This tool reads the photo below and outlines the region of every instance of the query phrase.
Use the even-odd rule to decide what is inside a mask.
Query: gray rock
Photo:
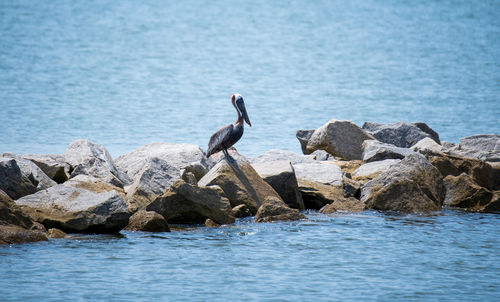
[[[330,160],[332,161],[336,159],[333,156],[327,152],[323,150],[317,150],[306,156],[310,157],[315,160],[320,161],[325,161]]]
[[[400,162],[402,160],[396,159],[389,159],[385,160],[379,161],[374,162],[366,163],[362,165],[353,172],[352,177],[355,180],[364,184],[370,180],[375,178],[383,172],[388,170],[391,165],[395,164]]]
[[[477,159],[490,162],[500,162],[500,135],[494,134],[486,134],[480,135],[471,136],[460,139],[460,142],[458,148],[453,155],[458,155],[464,157]]]
[[[411,147],[423,138],[428,137],[434,140],[438,143],[440,143],[439,139],[434,131],[424,123],[415,123],[411,124],[404,122],[400,122],[393,124],[382,124],[369,122],[365,122],[362,128],[372,135],[378,140],[385,143],[392,144],[398,147],[405,148]]]
[[[9,157],[0,157],[0,189],[7,193],[11,198],[16,199],[50,187],[57,184],[47,176],[40,168],[30,161],[16,156],[15,158]]]
[[[342,186],[342,176],[343,176],[341,168],[329,161],[319,162],[315,162],[294,164],[293,166],[295,170],[296,178],[309,181],[338,186]]]
[[[178,175],[179,170],[160,158],[155,157],[146,159],[142,168],[135,176],[134,182],[129,186],[125,187],[131,206],[130,211],[133,212],[143,208],[155,199],[159,195],[165,192],[173,183],[179,179]]]
[[[251,164],[260,163],[266,163],[276,161],[281,161],[285,160],[290,162],[293,164],[308,162],[314,162],[314,158],[307,156],[302,155],[291,151],[273,149],[266,152],[258,157],[254,159],[250,159]]]
[[[199,146],[188,144],[160,143],[152,143],[140,147],[132,152],[122,155],[115,159],[115,163],[118,169],[126,173],[131,179],[135,180],[137,176],[147,162],[153,158],[158,158],[166,162],[171,166],[177,169],[176,175],[171,175],[178,180],[180,177],[180,170],[188,166],[196,166],[197,171],[200,167],[195,165],[198,164],[207,171],[210,164],[207,160],[203,151]],[[195,176],[199,176],[197,172],[196,171]]]
[[[270,203],[266,203],[261,206],[257,212],[255,216],[255,222],[262,223],[260,222],[283,221],[293,221],[298,220],[307,219],[307,217],[299,212],[297,209],[293,209],[277,204]]]
[[[349,121],[341,121],[333,119],[321,127],[315,130],[308,141],[306,148],[307,154],[314,152],[316,150],[324,150],[334,156],[349,160],[358,159],[362,159],[362,143],[366,140],[374,139],[374,137],[366,132],[355,124]]]
[[[350,197],[354,197],[359,198],[360,189],[361,185],[360,183],[352,179],[345,176],[343,178],[342,185],[343,193],[346,198]]]
[[[440,172],[422,155],[418,154],[410,154],[400,162],[390,166],[388,170],[382,173],[376,178],[366,183],[361,190],[361,201],[365,202],[369,208],[380,210],[388,210],[406,212],[427,212],[440,210],[445,196],[445,190]]]
[[[424,138],[418,142],[413,146],[410,149],[415,152],[418,152],[426,156],[440,156],[444,155],[445,150],[440,144],[436,143],[433,139],[429,138]]]
[[[371,162],[384,160],[389,159],[402,159],[408,155],[415,152],[407,148],[403,148],[397,147],[391,144],[384,143],[376,140],[365,140],[362,145],[363,150],[363,154],[362,158],[364,162]]]
[[[172,185],[165,193],[160,196],[147,206],[146,211],[154,211],[162,215],[169,223],[180,224],[202,224],[209,218],[219,224],[225,224],[234,223],[235,221],[229,201],[226,197],[223,196],[223,192],[221,188],[215,186],[207,187],[200,187],[194,186],[179,180]]]
[[[263,163],[254,163],[252,166],[257,172],[280,196],[289,207],[304,210],[304,205],[301,193],[299,191],[294,169],[289,161],[286,160],[282,161],[275,161]]]
[[[70,164],[66,163],[64,155],[58,154],[24,154],[20,156],[25,159],[29,160],[36,164],[47,176],[58,183],[62,183],[69,179],[71,170]]]
[[[309,154],[309,152],[307,150],[307,146],[308,142],[315,130],[313,129],[311,130],[297,130],[296,135],[296,136],[300,143],[303,154]]]
[[[231,158],[225,159],[218,162],[198,183],[199,187],[217,185],[221,187],[233,207],[241,204],[245,204],[253,214],[257,212],[258,208],[268,200],[277,201],[286,206],[277,192],[266,182],[260,176],[250,164],[243,156],[232,156]]]
[[[167,222],[163,216],[153,211],[149,211],[139,210],[130,217],[129,223],[125,229],[126,230],[134,231],[155,232],[171,232]]]
[[[106,182],[118,187],[123,187],[131,182],[127,175],[121,172],[116,168],[108,151],[104,147],[86,140],[75,140],[69,144],[64,155],[66,162],[72,166],[73,170],[70,177],[74,177],[78,175],[87,175],[102,179],[102,181]]]
[[[48,228],[55,227],[68,232],[115,232],[120,230],[127,225],[130,215],[125,201],[122,194],[119,193],[119,188],[110,185],[93,178],[93,182],[86,181],[91,177],[82,175],[63,183],[16,200],[16,204],[22,207],[23,211],[30,216],[30,218],[43,224]]]

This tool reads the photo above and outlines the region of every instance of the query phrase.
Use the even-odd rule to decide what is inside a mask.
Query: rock
[[[293,166],[295,170],[296,178],[298,179],[321,183],[322,184],[326,184],[338,186],[342,186],[342,179],[343,175],[341,169],[331,161],[327,161],[323,162],[317,162],[294,164]]]
[[[208,218],[209,219],[206,219],[205,223],[204,223],[206,227],[220,227],[220,224],[216,223],[212,220]]]
[[[245,217],[252,216],[252,214],[248,208],[244,203],[233,208],[232,209],[232,213],[234,217],[239,218],[243,218]]]
[[[407,148],[403,148],[397,147],[391,144],[380,142],[376,140],[365,140],[362,145],[363,150],[363,154],[362,158],[364,162],[371,162],[384,160],[389,159],[403,159],[408,155],[415,152]]]
[[[294,169],[289,161],[286,160],[282,161],[276,161],[261,163],[254,163],[252,166],[257,172],[279,195],[289,207],[304,210],[304,205],[301,193],[299,191]]]
[[[394,164],[398,163],[402,160],[396,159],[388,159],[386,160],[378,161],[374,162],[366,163],[362,165],[353,172],[352,177],[355,180],[363,184],[375,178],[383,172],[389,169],[390,166]]]
[[[390,166],[387,170],[374,179],[366,183],[361,190],[361,201],[365,202],[369,208],[380,210],[388,210],[404,212],[427,212],[440,210],[445,196],[445,189],[439,171],[423,156],[419,154],[411,154],[398,163]]]
[[[303,154],[308,154],[311,153],[307,151],[307,146],[308,142],[315,130],[313,129],[311,130],[297,130],[296,135],[296,136],[300,143]]]
[[[344,197],[354,197],[359,198],[360,189],[361,185],[360,183],[354,180],[344,176],[343,179],[342,184],[342,188]]]
[[[450,175],[457,176],[463,173],[469,174],[477,184],[490,190],[495,190],[500,188],[500,165],[497,167],[495,164],[491,165],[483,161],[475,159],[458,157],[449,155],[437,156],[429,157],[429,161],[439,170],[443,177]]]
[[[258,157],[250,160],[251,164],[262,163],[266,163],[276,161],[284,161],[282,160],[290,161],[292,165],[300,163],[309,162],[313,162],[316,160],[310,156],[306,156],[290,151],[274,149],[271,149]]]
[[[443,204],[453,207],[465,208],[469,210],[480,210],[486,206],[491,200],[493,196],[492,192],[478,185],[467,174],[463,173],[457,176],[448,175],[444,180],[444,184],[446,188],[446,196]]]
[[[139,210],[130,217],[129,223],[125,230],[135,231],[156,232],[171,232],[167,222],[163,216],[153,211]]]
[[[500,162],[500,135],[496,134],[485,134],[481,135],[470,136],[460,139],[459,145],[457,149],[453,155],[458,155],[462,157],[472,158],[490,162]]]
[[[30,230],[39,231],[45,233],[47,232],[47,230],[44,225],[38,222],[36,222],[34,221],[32,226],[29,228]]]
[[[336,160],[338,161],[330,161],[330,163],[335,165],[339,167],[344,174],[348,175],[352,175],[353,172],[361,166],[362,162],[361,160],[342,161]]]
[[[496,213],[500,213],[500,191],[495,191],[491,200],[490,203],[485,206],[482,210],[482,212],[489,212]]]
[[[55,183],[46,176],[43,178],[43,173],[36,165],[26,160],[3,157],[0,157],[0,189],[7,193],[11,198],[16,199],[26,195],[32,194],[39,190],[43,189]],[[31,163],[31,165],[27,164],[27,162]]]
[[[67,234],[64,232],[56,228],[52,228],[47,231],[47,237],[50,238],[58,239],[67,237]]]
[[[147,211],[154,211],[162,215],[169,223],[180,224],[203,224],[208,217],[219,224],[227,224],[234,223],[235,219],[233,215],[229,200],[224,196],[221,188],[215,186],[211,187],[200,187],[194,186],[179,180],[172,185],[167,191],[157,198],[150,204],[146,208]]]
[[[328,204],[332,203],[336,200],[343,199],[344,197],[344,193],[341,185],[335,186],[323,184],[317,182],[298,179],[299,191],[301,192],[304,202],[305,208],[318,210]]]
[[[126,173],[131,179],[135,180],[142,169],[147,162],[154,158],[157,158],[166,162],[177,170],[176,174],[171,176],[176,180],[180,179],[180,171],[182,168],[191,169],[187,167],[191,167],[195,171],[194,175],[198,177],[208,170],[210,164],[207,160],[204,153],[199,146],[188,144],[158,143],[152,143],[140,147],[133,151],[115,159],[115,163],[118,169]],[[199,171],[202,169],[206,171]]]
[[[262,222],[281,221],[292,221],[304,219],[307,219],[307,217],[299,212],[297,209],[292,209],[288,207],[285,207],[279,204],[265,203],[260,207],[255,216],[255,222],[262,223]]]
[[[306,152],[308,155],[316,150],[324,150],[334,156],[349,160],[362,159],[362,143],[366,140],[374,139],[374,137],[367,133],[362,129],[350,121],[340,121],[334,119],[314,131],[307,143]]]
[[[190,164],[185,166],[181,169],[181,175],[183,171],[190,173],[195,177],[195,181],[198,182],[208,171],[207,167],[203,165],[199,162],[194,162]]]
[[[310,157],[315,160],[320,161],[335,160],[335,158],[330,154],[324,150],[317,150],[308,155],[308,157]]]
[[[422,154],[426,156],[443,156],[445,151],[443,147],[434,141],[433,139],[426,137],[418,142],[413,146],[411,148],[412,151],[421,153]]]
[[[181,176],[180,178],[187,183],[194,185],[198,185],[197,184],[198,181],[193,173],[188,171],[184,169],[181,169]]]
[[[71,178],[80,175],[89,175],[100,179],[105,182],[121,188],[131,182],[127,175],[121,172],[116,168],[108,151],[104,147],[85,140],[75,140],[69,144],[64,155],[66,162],[72,166],[73,170],[71,173]]]
[[[259,207],[264,203],[266,199],[280,200],[283,205],[286,205],[278,194],[269,184],[264,181],[250,164],[243,156],[234,156],[229,159],[220,160],[198,183],[199,187],[215,185],[220,186],[229,200],[232,207],[242,204],[246,204],[252,213],[256,213]]]
[[[29,217],[25,215],[6,193],[0,190],[0,245],[5,244],[23,243],[28,242],[44,241],[48,240],[44,232],[29,228],[33,227],[33,222]]]
[[[43,232],[28,230],[18,226],[8,225],[0,225],[0,245],[5,244],[13,244],[33,242],[43,241],[47,241],[48,239],[46,235]]]
[[[130,210],[132,213],[143,208],[170,187],[173,183],[179,179],[179,170],[160,158],[154,157],[146,160],[143,167],[135,176],[134,182],[129,186],[125,187],[130,206]]]
[[[47,228],[58,228],[64,231],[71,232],[94,232],[98,233],[117,232],[127,225],[130,215],[128,211],[127,205],[123,197],[123,191],[106,183],[102,182],[98,179],[88,176],[80,175],[62,184],[56,185],[50,188],[16,200],[16,204],[22,207],[23,212],[27,214],[32,219],[43,224]]]
[[[440,142],[436,132],[435,132],[424,123],[415,123],[411,124],[404,122],[400,122],[393,124],[384,124],[365,122],[362,128],[375,137],[379,141],[397,146],[403,148],[409,148],[425,137],[428,137],[434,140],[439,144]]]
[[[363,211],[367,208],[366,207],[365,203],[364,203],[359,200],[355,198],[350,197],[348,198],[340,198],[336,200],[332,203],[325,206],[318,211],[324,214],[328,214],[333,213],[338,211],[341,212],[359,212]]]
[[[24,154],[20,157],[31,161],[35,164],[49,177],[57,183],[62,183],[69,179],[72,170],[70,165],[66,162],[64,156],[59,154]]]

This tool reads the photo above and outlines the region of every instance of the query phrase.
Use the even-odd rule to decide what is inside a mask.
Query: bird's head
[[[243,97],[239,94],[234,94],[231,96],[231,100],[233,105],[241,116],[242,116],[246,123],[250,126],[252,126],[247,113],[244,102]]]

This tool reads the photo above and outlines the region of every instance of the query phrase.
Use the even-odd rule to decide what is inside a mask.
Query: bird
[[[212,135],[208,144],[207,158],[214,154],[218,152],[223,151],[226,158],[229,156],[227,149],[234,145],[242,136],[244,131],[244,121],[250,126],[252,126],[247,113],[244,102],[243,97],[239,94],[233,94],[231,97],[231,101],[237,112],[237,121],[233,124],[229,124],[221,128]]]

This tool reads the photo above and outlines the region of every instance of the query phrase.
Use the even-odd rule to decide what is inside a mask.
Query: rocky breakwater
[[[337,184],[343,182],[344,194],[346,186],[352,189],[359,185],[359,194],[353,196],[359,199],[367,209],[416,213],[441,210],[442,206],[460,208],[471,211],[490,212],[499,211],[500,155],[500,135],[477,135],[461,139],[459,144],[441,142],[438,133],[424,123],[410,123],[400,122],[393,124],[382,124],[367,122],[361,128],[348,121],[332,120],[316,130],[297,130],[297,137],[305,154],[311,154],[323,149],[335,159],[330,161],[342,168],[343,178],[337,177]],[[329,182],[330,190],[336,186],[335,182]],[[333,171],[327,174],[331,177],[339,173]],[[348,171],[347,167],[356,168]]]

